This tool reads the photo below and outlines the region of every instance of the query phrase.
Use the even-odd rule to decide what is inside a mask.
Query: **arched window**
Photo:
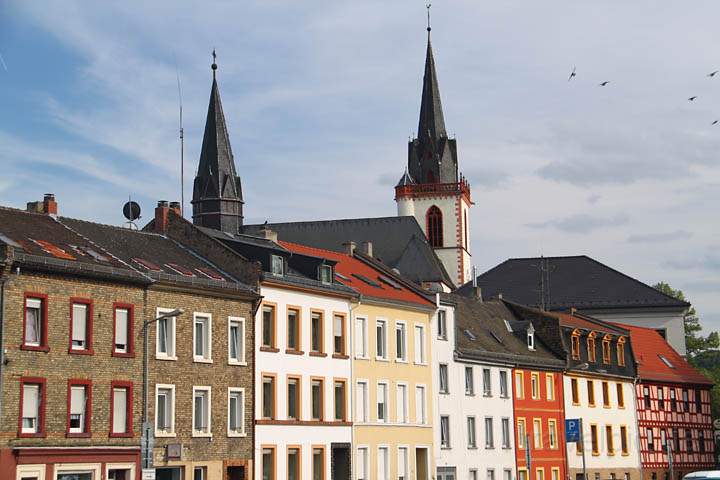
[[[426,215],[427,237],[432,247],[437,248],[443,246],[443,236],[442,213],[437,206],[433,206],[429,208]]]

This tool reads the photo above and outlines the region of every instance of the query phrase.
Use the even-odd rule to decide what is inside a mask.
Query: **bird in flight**
[[[568,82],[576,76],[576,67],[574,66],[571,73],[568,78]]]
[[[711,125],[715,125],[719,123],[720,123],[720,120],[716,120],[712,122]]]
[[[696,96],[692,96],[688,98],[688,101],[692,101],[691,102],[695,100],[695,99],[699,97]]]
[[[720,70],[716,70],[712,72],[707,75],[709,77],[714,77],[718,72],[719,74]]]
[[[605,86],[611,82],[608,81],[604,81],[600,83],[599,86]]]

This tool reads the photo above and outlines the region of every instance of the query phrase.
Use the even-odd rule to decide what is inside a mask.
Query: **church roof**
[[[427,49],[423,82],[422,98],[418,130],[418,138],[424,138],[428,136],[434,140],[447,137],[437,75],[431,41],[428,33]]]
[[[415,180],[411,176],[406,169],[403,175],[398,182],[396,186],[403,186],[412,185],[416,184]]]

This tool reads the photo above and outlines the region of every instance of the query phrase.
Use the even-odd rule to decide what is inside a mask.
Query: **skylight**
[[[209,278],[213,280],[222,281],[226,280],[222,276],[215,272],[209,269],[202,267],[199,267],[195,268],[195,272],[196,271],[202,275]]]
[[[504,319],[503,320],[503,321],[508,332],[512,333],[513,331],[513,330],[508,320]]]
[[[502,340],[494,331],[490,330],[489,331],[492,336],[498,343],[503,344],[503,342]]]
[[[392,279],[388,277],[383,275],[379,275],[378,278],[380,281],[387,284],[393,288],[397,290],[401,290],[402,287],[395,281]]]
[[[675,367],[665,356],[658,354],[658,356],[664,364],[670,368],[674,369]]]
[[[149,261],[139,258],[132,258],[132,261],[137,264],[148,270],[156,272],[161,272],[162,270],[160,267],[153,263]]]
[[[359,279],[369,285],[378,288],[382,288],[382,287],[379,283],[360,274],[354,273],[351,275]]]
[[[190,277],[195,277],[195,275],[192,271],[185,267],[184,266],[173,263],[166,263],[165,266],[177,273],[183,276]]]
[[[347,281],[351,281],[351,279],[344,275],[338,272],[335,272],[335,276],[341,280]]]
[[[471,340],[476,340],[476,337],[469,329],[465,329],[464,332],[465,335]]]

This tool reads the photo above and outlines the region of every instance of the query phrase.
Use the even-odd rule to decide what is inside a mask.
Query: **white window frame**
[[[175,400],[176,397],[175,392],[175,384],[156,384],[155,387],[154,414],[154,418],[153,420],[155,432],[155,437],[164,438],[169,438],[176,437],[175,426],[175,413],[176,409]],[[158,394],[160,389],[169,389],[171,394],[170,397],[170,432],[159,431],[157,428],[157,404]]]
[[[228,316],[228,323],[227,333],[228,343],[228,364],[231,365],[247,366],[246,355],[246,338],[245,340],[246,325],[244,317],[240,317]],[[233,359],[231,356],[231,327],[235,324],[239,324],[239,349],[241,354],[238,359]]]
[[[280,255],[271,255],[270,268],[270,272],[272,275],[281,277],[285,275],[285,267],[284,258]],[[278,272],[275,271],[276,259],[280,259],[279,265],[281,270]]]
[[[110,470],[114,470],[118,469],[125,470],[130,470],[130,478],[133,479],[136,477],[136,469],[135,471],[136,465],[133,463],[107,463],[105,467],[105,478],[109,478],[109,474]]]
[[[245,389],[240,387],[228,387],[227,408],[227,437],[245,437],[247,434],[245,424]],[[230,423],[230,399],[232,394],[240,394],[240,414],[239,419],[240,427],[240,431],[232,430]]]
[[[512,438],[513,432],[511,420],[509,417],[501,417],[501,448],[506,449],[512,448]],[[504,427],[507,426],[507,429]]]
[[[357,316],[354,320],[354,332],[356,337],[354,345],[355,353],[355,358],[360,359],[369,359],[368,348],[369,350],[368,339],[368,318],[365,316]],[[358,326],[360,323],[362,335],[358,335]],[[361,345],[362,349],[363,350],[359,351],[358,346],[358,341],[363,343]]]
[[[362,451],[362,460],[363,470],[364,476],[361,477],[357,468],[355,470],[355,480],[370,480],[369,472],[370,466],[370,450],[368,445],[359,445],[356,449],[356,454],[359,456]],[[356,464],[358,459],[356,458]]]
[[[193,357],[193,361],[197,363],[213,363],[212,356],[212,314],[201,312],[193,312],[193,326],[192,330],[193,334],[192,345]],[[207,335],[205,348],[207,351],[201,356],[197,355],[195,350],[196,342],[196,323],[200,317],[200,319],[205,319],[206,323],[206,335]]]
[[[488,397],[492,397],[492,370],[487,367],[482,367],[482,380],[483,396]],[[487,380],[486,377],[486,371],[487,373]]]
[[[355,421],[357,423],[366,423],[370,422],[370,404],[369,381],[366,379],[356,379],[356,399],[355,406],[356,404]],[[360,392],[363,391],[360,387],[361,385],[364,387],[364,396],[362,399],[358,398],[360,396]],[[361,408],[363,409],[359,412],[357,410]]]
[[[485,416],[484,419],[485,444],[485,449],[495,449],[494,423],[494,417],[489,416]],[[489,421],[490,427],[488,430],[488,422]]]
[[[447,449],[452,448],[451,439],[451,434],[450,415],[440,415],[439,428],[440,437],[439,441],[441,449]],[[446,441],[444,445],[442,439],[443,437],[442,429],[443,427],[443,420],[445,417],[447,420],[447,428]]]
[[[193,386],[192,391],[192,437],[197,437],[212,438],[212,390],[210,386]],[[207,392],[207,418],[208,426],[207,424],[208,431],[206,432],[200,431],[196,429],[195,418],[195,396],[196,392]]]
[[[387,319],[381,318],[377,318],[375,324],[375,350],[376,360],[383,361],[388,361],[388,323]],[[377,348],[379,341],[377,333],[379,325],[382,325],[384,334],[384,342],[382,342],[383,350],[384,355],[380,356]]]
[[[499,393],[501,398],[509,398],[510,396],[511,387],[508,381],[510,376],[507,370],[500,370],[498,376],[499,374],[499,380],[500,384]],[[502,381],[504,376],[504,382]],[[504,394],[503,392],[504,389]]]
[[[436,316],[438,328],[437,335],[438,339],[446,341],[448,340],[447,315],[447,311],[443,309],[439,309]],[[441,332],[440,326],[442,323],[444,332]],[[441,315],[443,318],[443,323],[440,322]]]
[[[91,318],[90,315],[91,307],[88,303],[76,301],[71,303],[71,327],[70,350],[73,351],[78,351],[82,352],[90,349],[89,341],[91,332],[90,331]],[[75,320],[75,307],[80,307],[84,312],[84,336],[82,345],[74,345],[75,327],[76,327]]]
[[[409,386],[407,382],[396,382],[396,423],[405,424],[409,422],[409,395],[408,390]],[[401,403],[400,393],[403,387],[405,394]]]
[[[43,385],[38,383],[29,383],[22,383],[21,386],[23,398],[23,403],[20,407],[21,429],[21,433],[30,434],[37,434],[40,430],[40,413],[42,410],[42,395]],[[24,404],[26,400],[24,389],[27,387],[34,388],[37,392],[35,415],[34,417],[24,417]],[[33,427],[24,427],[22,424],[24,418],[34,418],[34,423]]]
[[[444,394],[450,394],[449,377],[449,365],[446,363],[438,363],[438,389],[439,393]],[[443,389],[443,377],[442,373],[444,368],[445,374],[445,384]]]
[[[376,461],[377,465],[377,480],[389,480],[391,475],[390,474],[391,464],[390,453],[390,449],[389,445],[379,445],[377,448],[377,457]],[[386,459],[385,466],[384,470],[386,475],[383,477],[380,476],[380,459],[381,457],[380,452],[385,450],[386,454],[385,461]]]
[[[177,317],[170,317],[166,319],[170,328],[168,334],[168,341],[172,348],[172,352],[168,351],[167,353],[159,351],[160,336],[159,335],[159,321],[155,322],[156,352],[156,360],[167,360],[176,361],[177,359],[176,329],[177,325]],[[157,318],[166,313],[172,312],[175,309],[169,308],[164,308],[158,307],[156,310],[156,318]],[[193,345],[193,352],[194,350],[194,343]]]
[[[416,323],[414,326],[414,339],[418,339],[417,338],[419,334],[420,341],[414,341],[414,363],[417,365],[427,365],[426,338],[426,332],[425,325]]]
[[[390,423],[389,414],[389,382],[386,380],[381,380],[377,382],[376,391],[376,405],[375,412],[376,418],[378,423]],[[384,400],[384,419],[380,419],[378,413],[378,408],[377,408],[380,404],[380,387],[381,385],[385,387],[384,389],[385,393],[383,400]]]
[[[468,449],[477,449],[477,428],[476,417],[472,415],[466,417],[466,423],[467,445]]]
[[[75,472],[80,473],[91,473],[94,480],[101,478],[101,463],[59,463],[54,465],[53,474],[53,478],[57,479],[61,473],[71,473]]]
[[[39,480],[45,480],[46,464],[34,464],[30,465],[16,465],[16,480],[20,480],[28,476],[33,475]]]
[[[131,313],[131,308],[127,306],[114,306],[113,311],[113,326],[114,330],[113,339],[113,346],[112,344],[113,353],[128,354],[130,350],[130,344],[131,340],[130,335],[132,330],[131,325],[132,314]],[[116,343],[118,327],[118,311],[122,311],[126,312],[125,323],[126,321],[125,329],[126,341],[124,349],[118,348]]]
[[[417,425],[423,425],[427,424],[428,419],[427,414],[427,403],[426,401],[427,389],[425,384],[415,384],[415,420]],[[421,413],[423,415],[418,415]],[[420,402],[417,400],[420,399]]]
[[[473,396],[475,394],[474,373],[474,368],[470,365],[465,365],[463,371],[464,375],[465,391],[465,395]],[[469,377],[467,376],[469,372]]]
[[[402,463],[404,463],[405,474],[403,478],[405,480],[410,480],[410,466],[409,468],[410,460],[410,450],[408,445],[403,444],[397,446],[397,459],[396,472],[398,480],[400,479],[400,467]],[[403,450],[405,454],[404,462],[401,462],[403,459],[401,453]]]
[[[399,363],[408,363],[408,341],[407,322],[400,320],[396,320],[394,329],[395,333],[395,361]],[[399,356],[399,352],[397,350],[397,338],[399,333],[401,333],[402,344],[403,348],[403,356]]]

